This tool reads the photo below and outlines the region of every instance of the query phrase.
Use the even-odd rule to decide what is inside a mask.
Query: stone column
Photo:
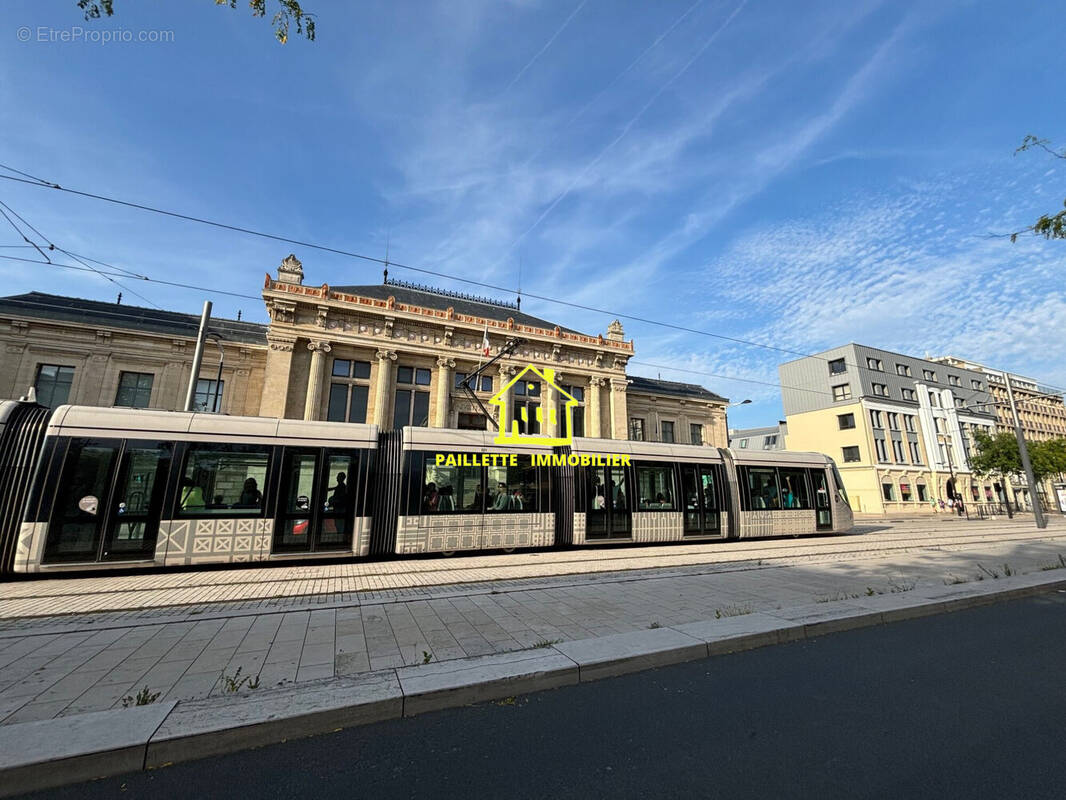
[[[589,380],[589,390],[587,400],[589,412],[589,427],[588,436],[598,438],[602,437],[601,400],[601,388],[605,382],[604,378],[597,376],[592,376]]]
[[[389,402],[390,387],[392,382],[393,364],[398,358],[397,352],[381,349],[376,352],[377,365],[375,379],[373,423],[383,429],[389,428],[391,421],[391,406]]]
[[[318,419],[325,378],[326,354],[332,350],[329,341],[317,340],[312,340],[306,344],[312,355],[305,402],[304,419],[309,421]]]
[[[627,397],[626,392],[628,384],[626,378],[610,378],[610,412],[611,416],[610,429],[610,438],[619,439],[628,439]]]
[[[512,424],[514,404],[512,391],[508,390],[503,396],[503,405],[499,407],[499,417],[497,421],[499,426],[499,430],[510,433]],[[514,377],[517,371],[516,367],[502,364],[499,368],[499,385],[501,389]]]
[[[440,428],[449,427],[450,404],[450,396],[453,371],[455,367],[455,361],[445,356],[437,357],[436,363],[438,368],[437,383],[436,411],[433,426]]]
[[[260,416],[282,419],[286,417],[288,394],[294,347],[296,340],[295,336],[267,333],[268,348],[259,411]],[[182,394],[177,406],[181,407]]]
[[[549,383],[542,399],[542,417],[544,421],[541,432],[548,437],[556,438],[562,435],[565,430],[565,420],[560,414],[562,395],[552,387]],[[552,381],[556,384],[560,383],[562,376],[557,372],[553,372]],[[557,416],[552,416],[553,411]]]

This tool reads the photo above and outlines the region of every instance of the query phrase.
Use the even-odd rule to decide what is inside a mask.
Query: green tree
[[[1035,223],[1021,231],[1016,231],[1010,235],[1011,241],[1015,242],[1020,234],[1030,232],[1042,236],[1046,239],[1066,239],[1066,201],[1064,201],[1064,210],[1051,214],[1042,215]],[[1050,141],[1030,134],[1025,136],[1021,145],[1016,149],[1015,154],[1033,149],[1042,149],[1053,157],[1066,160],[1066,150],[1057,151],[1050,146]]]
[[[276,38],[282,45],[288,41],[290,26],[295,27],[296,33],[304,36],[310,41],[315,40],[315,22],[313,16],[303,10],[298,0],[275,0],[279,9],[273,14],[272,21]],[[78,7],[82,10],[86,21],[113,16],[114,10],[114,0],[78,0]],[[253,16],[259,18],[267,16],[267,0],[248,0]],[[214,0],[216,5],[227,5],[231,8],[237,8],[237,0]]]
[[[1066,438],[1060,438],[1030,443],[1029,451],[1035,478],[1039,481],[1046,477],[1066,473]]]
[[[1019,476],[1022,471],[1020,454],[1015,434],[1006,431],[993,434],[978,430],[974,432],[975,451],[969,459],[971,469],[977,474],[983,476],[999,476],[1001,480],[1011,476]]]

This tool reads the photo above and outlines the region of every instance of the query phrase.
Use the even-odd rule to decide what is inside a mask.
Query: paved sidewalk
[[[273,608],[257,601],[28,619],[12,619],[0,636],[0,720],[10,724],[113,708],[145,686],[161,694],[160,702],[226,694],[223,676],[258,675],[263,688],[313,682],[403,666],[536,648],[550,642],[588,640],[615,634],[759,612],[780,615],[810,604],[830,604],[870,594],[890,594],[1062,567],[1066,560],[1066,523],[1058,519],[1043,533],[1022,524],[957,526],[937,534],[909,529],[855,537],[724,544],[726,549],[704,546],[702,563],[672,563],[673,555],[639,555],[640,550],[583,552],[592,568],[582,573],[556,574],[541,568],[541,577],[464,583],[368,593],[301,594]],[[430,565],[424,561],[305,567],[309,570]],[[525,560],[558,559],[565,572],[573,568],[575,553],[526,554]],[[189,579],[194,573],[133,576],[127,581]],[[635,565],[652,558],[653,568],[618,570],[619,558]],[[5,586],[41,590],[42,582]]]

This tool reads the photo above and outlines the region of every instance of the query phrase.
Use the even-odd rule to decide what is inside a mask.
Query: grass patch
[[[223,672],[221,678],[222,691],[225,693],[238,693],[242,687],[247,686],[248,689],[259,689],[261,680],[259,673],[254,676],[249,674],[242,675],[243,668],[239,666],[233,676],[227,675]]]
[[[750,604],[732,604],[720,609],[715,609],[715,616],[716,619],[746,615],[752,613],[753,609]]]
[[[1066,568],[1066,560],[1060,552],[1057,557],[1057,562],[1048,562],[1041,565],[1039,570],[1047,571]]]
[[[561,639],[557,639],[553,640],[544,639],[539,641],[526,649],[534,649],[547,648],[552,646],[562,641]]]
[[[161,692],[151,692],[147,685],[135,696],[128,696],[122,699],[122,706],[125,708],[136,706],[143,706],[152,704],[161,696]]]
[[[427,664],[431,662],[433,658],[433,654],[427,651],[423,651],[422,656],[422,664]]]

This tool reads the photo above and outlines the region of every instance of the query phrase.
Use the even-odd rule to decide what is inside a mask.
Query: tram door
[[[685,464],[680,466],[685,502],[684,529],[685,536],[696,536],[719,535],[721,531],[720,518],[720,505],[716,475],[713,467],[709,465],[693,465]]]
[[[590,500],[586,518],[586,539],[631,539],[631,507],[624,467],[590,467],[589,471],[591,479],[591,485],[589,495]]]
[[[350,549],[352,540],[353,492],[349,484],[356,485],[358,465],[356,457],[349,453],[308,450],[287,449],[283,461],[281,493],[275,530],[274,552],[306,552]]]
[[[170,442],[145,442],[99,439],[74,439],[69,445],[51,515],[44,556],[46,562],[72,562],[145,559],[153,556],[160,517],[164,487],[171,462],[173,446]]]
[[[826,471],[822,469],[810,470],[815,496],[816,518],[816,530],[828,530],[832,528],[831,496],[829,491]]]

